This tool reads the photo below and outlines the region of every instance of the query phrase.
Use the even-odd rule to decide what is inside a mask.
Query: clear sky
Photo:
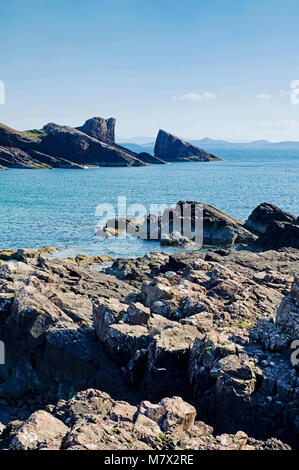
[[[5,83],[6,95],[5,104],[0,104],[0,122],[21,130],[40,127],[49,121],[69,125],[79,125],[91,116],[117,117],[117,136],[125,138],[135,136],[155,136],[159,127],[189,139],[206,137],[239,140],[267,139],[272,140],[299,140],[299,105],[292,104],[290,90],[292,81],[299,80],[299,0],[99,0],[11,0],[0,3],[0,79]]]

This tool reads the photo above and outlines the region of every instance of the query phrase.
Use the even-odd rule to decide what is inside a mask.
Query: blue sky
[[[235,140],[251,140],[265,138],[271,140],[299,140],[299,105],[292,104],[290,97],[291,82],[299,79],[299,32],[298,28],[299,0],[184,0],[115,0],[110,2],[99,0],[25,0],[11,0],[0,4],[0,79],[5,83],[6,102],[0,106],[0,121],[21,130],[40,127],[49,121],[78,126],[90,116],[117,117],[117,133],[119,137],[155,136],[159,128],[190,138],[223,138]]]

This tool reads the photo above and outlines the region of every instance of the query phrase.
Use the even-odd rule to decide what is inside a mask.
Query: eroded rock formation
[[[95,118],[88,119],[83,126],[76,128],[79,130],[90,136],[100,140],[106,141],[114,143],[115,141],[115,125],[116,121],[114,118],[104,119],[100,117],[93,117]]]
[[[93,118],[77,129],[52,123],[47,124],[43,129],[23,132],[19,132],[0,124],[0,167],[5,168],[32,168],[36,169],[57,168],[82,168],[88,166],[144,166],[148,165],[147,161],[165,163],[143,153],[139,159],[138,154],[114,143],[114,119]]]
[[[202,162],[213,161],[217,161],[222,160],[214,155],[208,153],[201,149],[169,133],[162,130],[159,130],[155,145],[154,152],[155,156],[159,158],[168,162],[179,161],[198,161]]]

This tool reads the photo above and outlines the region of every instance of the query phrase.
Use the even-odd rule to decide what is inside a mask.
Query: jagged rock
[[[11,260],[15,260],[17,256],[17,251],[15,250],[1,250],[0,253],[0,260],[8,261]]]
[[[177,396],[170,398],[163,398],[157,405],[147,401],[142,401],[138,407],[123,401],[113,401],[108,395],[96,390],[88,390],[79,394],[68,402],[62,403],[57,407],[60,420],[41,410],[34,413],[24,424],[20,423],[8,448],[15,450],[41,450],[48,449],[79,450],[153,450],[166,452],[170,450],[180,451],[189,449],[198,450],[290,450],[289,446],[274,438],[262,442],[249,437],[242,430],[232,434],[222,434],[215,437],[212,427],[201,421],[195,421],[196,411],[194,407]],[[67,423],[66,426],[61,420]]]
[[[142,402],[138,411],[159,424],[160,428],[165,432],[171,433],[176,435],[181,433],[190,431],[194,425],[196,415],[196,411],[194,407],[185,402],[179,397],[175,397],[171,398],[164,398],[159,404],[155,405],[147,401]]]
[[[43,127],[47,134],[42,143],[42,148],[45,152],[57,157],[65,157],[70,158],[73,162],[85,165],[108,166],[144,166],[145,164],[136,158],[125,149],[98,140],[80,131],[67,126],[61,126],[51,123]]]
[[[291,290],[290,295],[284,297],[279,307],[276,318],[276,325],[281,329],[283,333],[287,335],[284,341],[299,340],[299,305],[298,298],[299,282],[299,278],[296,276]]]
[[[111,267],[107,268],[105,272],[114,276],[121,280],[128,282],[134,286],[141,288],[142,285],[150,279],[159,274],[169,259],[169,255],[162,253],[151,253],[141,258],[129,259],[119,259],[115,260]]]
[[[282,332],[278,325],[270,322],[263,319],[259,319],[255,333],[258,335],[259,340],[266,350],[273,351],[280,351],[287,348],[290,344],[290,340],[289,336]]]
[[[9,448],[12,450],[27,450],[48,449],[59,450],[61,445],[61,441],[69,430],[63,423],[45,411],[40,410],[33,414],[18,431],[11,443]]]
[[[185,370],[188,364],[191,347],[196,337],[200,337],[201,335],[197,328],[191,325],[182,325],[178,324],[166,328],[158,333],[153,332],[149,342],[149,349],[147,371],[145,380],[149,398],[155,400],[165,393],[177,393],[181,394],[187,391],[187,386]],[[157,392],[157,383],[159,383],[159,392]]]
[[[83,126],[76,128],[80,131],[83,132],[96,139],[110,142],[115,143],[115,126],[116,120],[113,118],[105,119],[98,117],[93,117],[95,118],[88,119]]]
[[[150,317],[150,309],[146,307],[142,304],[139,302],[135,302],[137,303],[131,303],[128,308],[126,312],[123,316],[123,321],[132,325],[147,325],[149,321]]]
[[[287,222],[274,221],[269,224],[265,232],[265,233],[260,236],[252,246],[254,248],[265,250],[276,250],[287,247],[290,247],[298,249],[299,247],[299,224],[295,225]]]
[[[117,237],[123,235],[123,231],[122,230],[111,227],[97,227],[96,236],[103,238],[108,238]]]
[[[264,234],[268,228],[270,224],[274,221],[278,221],[285,222],[293,224],[299,224],[299,218],[282,210],[276,206],[272,204],[265,202],[256,207],[246,221],[244,225],[248,230],[251,230],[260,234]]]
[[[165,235],[163,239],[162,237],[160,241],[161,246],[176,246],[174,247],[180,246],[184,246],[192,244],[193,242],[186,237],[181,235],[181,234],[175,232],[175,233],[169,235]]]
[[[125,323],[123,324],[115,324],[108,326],[107,333],[105,340],[105,346],[111,357],[120,365],[126,366],[133,357],[137,351],[147,347],[148,339],[148,332],[146,327],[138,325],[130,325]]]
[[[231,245],[229,246],[253,242],[257,237],[244,228],[243,224],[239,221],[217,209],[210,205],[202,204],[202,217],[203,239],[202,241],[204,245]],[[175,207],[174,212],[177,216],[182,218],[182,222],[188,223],[188,220],[184,220],[184,216],[183,207],[185,211],[188,206],[191,208],[197,206],[201,203],[188,201],[179,201]],[[195,225],[196,221],[195,216],[191,216],[191,223]]]
[[[218,161],[222,159],[210,154],[199,148],[194,146],[179,138],[162,130],[159,130],[155,145],[154,153],[156,157],[168,162],[175,161]]]
[[[95,331],[97,335],[100,340],[105,341],[108,333],[108,329],[110,325],[117,324],[123,317],[128,308],[128,305],[124,304],[113,298],[107,299],[103,298],[99,298],[97,302],[94,303],[93,308],[93,316]]]
[[[78,419],[88,419],[90,416],[97,415],[104,419],[108,416],[114,406],[115,402],[110,395],[99,390],[91,389],[87,389],[74,395],[69,401],[61,400],[58,402],[54,409],[54,415],[68,425],[73,425]]]
[[[88,267],[91,266],[100,264],[107,263],[113,260],[113,258],[112,257],[107,255],[89,256],[82,254],[78,254],[75,259],[76,263],[80,266]]]
[[[55,247],[46,246],[42,248],[37,250],[29,249],[7,250],[1,250],[0,253],[0,260],[8,261],[13,260],[15,260],[25,262],[29,258],[37,258],[42,255],[42,256],[55,253],[56,251]]]
[[[214,253],[196,252],[171,255],[153,254],[134,260],[116,260],[109,273],[80,268],[76,262],[39,257],[26,259],[26,263],[5,263],[0,266],[0,340],[5,342],[7,363],[0,371],[2,388],[12,389],[15,380],[24,385],[22,401],[30,390],[31,398],[40,393],[54,404],[60,398],[68,401],[45,408],[71,428],[70,438],[60,440],[61,448],[153,448],[229,448],[235,445],[265,448],[284,448],[275,439],[281,439],[296,447],[298,443],[299,380],[297,370],[290,361],[289,332],[296,333],[296,311],[298,304],[298,278],[291,289],[292,272],[298,272],[299,254],[294,248],[282,251],[255,253],[244,250],[218,250]],[[265,441],[274,436],[274,441],[256,443],[253,439],[240,436],[234,440],[227,434],[217,440],[204,424],[195,423],[187,434],[183,430],[179,441],[172,437],[156,422],[136,411],[137,404],[146,398],[157,403],[168,394],[179,396],[194,406],[200,419],[214,426],[217,434],[230,433],[234,435],[240,430]],[[69,398],[79,391],[90,387],[99,389],[111,395],[112,399],[95,392],[76,396],[70,405]],[[283,311],[274,324],[277,309],[285,295]]]

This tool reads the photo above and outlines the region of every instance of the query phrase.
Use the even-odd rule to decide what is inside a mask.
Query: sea
[[[298,216],[299,171],[299,150],[291,149],[243,149],[209,148],[209,152],[221,157],[224,161],[214,162],[173,163],[166,165],[154,165],[147,167],[88,168],[83,170],[71,169],[32,170],[21,169],[0,170],[0,249],[32,248],[36,249],[48,245],[58,248],[56,257],[73,257],[80,253],[91,255],[107,254],[113,257],[138,257],[154,251],[173,251],[177,249],[161,247],[158,242],[141,240],[129,237],[104,239],[96,236],[96,227],[99,222],[99,206],[106,204],[115,209],[116,215],[119,196],[125,201],[130,213],[132,204],[143,204],[148,212],[152,205],[159,204],[173,205],[180,200],[198,201],[212,205],[238,219],[244,221],[255,207],[263,202],[270,202]]]

